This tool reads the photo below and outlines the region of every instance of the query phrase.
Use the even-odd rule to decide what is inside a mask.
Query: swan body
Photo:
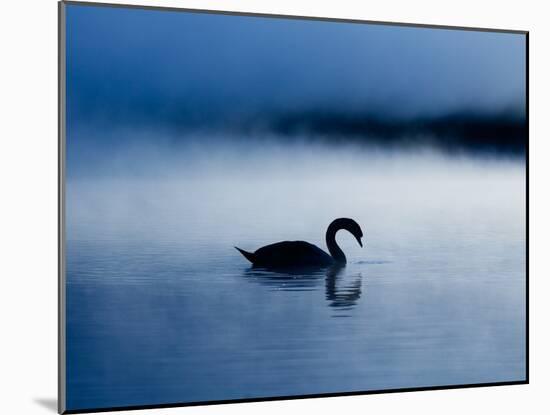
[[[332,257],[321,249],[314,245],[304,241],[284,241],[265,246],[252,253],[244,251],[239,248],[235,248],[256,266],[265,266],[296,267],[301,266],[305,267],[312,266],[327,266],[331,265],[335,262]]]
[[[326,242],[330,255],[313,244],[303,241],[284,241],[264,246],[253,252],[248,252],[236,247],[235,248],[248,260],[255,266],[273,268],[319,267],[324,267],[334,265],[344,265],[346,262],[346,258],[343,252],[336,243],[335,236],[338,231],[342,229],[349,231],[356,239],[361,247],[362,245],[361,238],[363,237],[363,233],[359,225],[354,220],[346,218],[340,218],[333,221],[329,226],[326,233]]]

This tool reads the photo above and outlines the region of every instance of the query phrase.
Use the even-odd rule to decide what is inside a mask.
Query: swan
[[[337,244],[335,237],[337,232],[342,229],[346,230],[354,236],[361,247],[363,246],[361,240],[363,233],[357,222],[352,219],[346,218],[337,218],[328,227],[326,233],[326,244],[330,255],[313,244],[303,241],[284,241],[264,246],[253,252],[248,252],[236,247],[235,248],[248,260],[255,266],[273,268],[312,267],[324,267],[334,265],[346,265],[346,258],[343,252]]]

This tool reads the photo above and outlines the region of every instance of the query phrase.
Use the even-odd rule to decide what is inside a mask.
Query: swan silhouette
[[[285,241],[267,245],[253,252],[248,252],[236,247],[235,248],[248,260],[255,266],[270,268],[318,267],[324,267],[334,265],[346,265],[346,258],[343,252],[336,242],[335,237],[337,232],[342,229],[346,230],[354,236],[361,247],[363,246],[361,240],[363,233],[357,222],[352,219],[346,218],[337,218],[328,227],[326,233],[326,244],[330,255],[313,244],[303,241]]]

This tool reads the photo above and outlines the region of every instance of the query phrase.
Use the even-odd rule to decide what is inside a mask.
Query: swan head
[[[329,231],[332,227],[335,233],[338,230],[342,229],[346,230],[352,234],[356,239],[359,245],[363,247],[361,238],[364,236],[361,228],[359,224],[355,220],[348,218],[338,218],[333,221],[329,226]]]

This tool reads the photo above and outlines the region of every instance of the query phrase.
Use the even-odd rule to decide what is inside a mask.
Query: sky
[[[385,132],[388,124],[400,126],[399,134],[417,120],[435,120],[447,117],[488,117],[494,120],[523,118],[525,114],[525,35],[519,34],[289,19],[75,5],[67,5],[67,119],[68,137],[75,136],[81,141],[113,140],[112,135],[103,133],[121,130],[178,132],[177,140],[186,140],[192,131],[245,131],[272,130],[277,133],[299,130],[305,121],[308,130],[328,135],[341,128],[343,132],[362,130],[365,120],[383,120]],[[336,120],[328,129],[324,125],[327,119]],[[131,140],[131,135],[126,134],[117,140]]]

